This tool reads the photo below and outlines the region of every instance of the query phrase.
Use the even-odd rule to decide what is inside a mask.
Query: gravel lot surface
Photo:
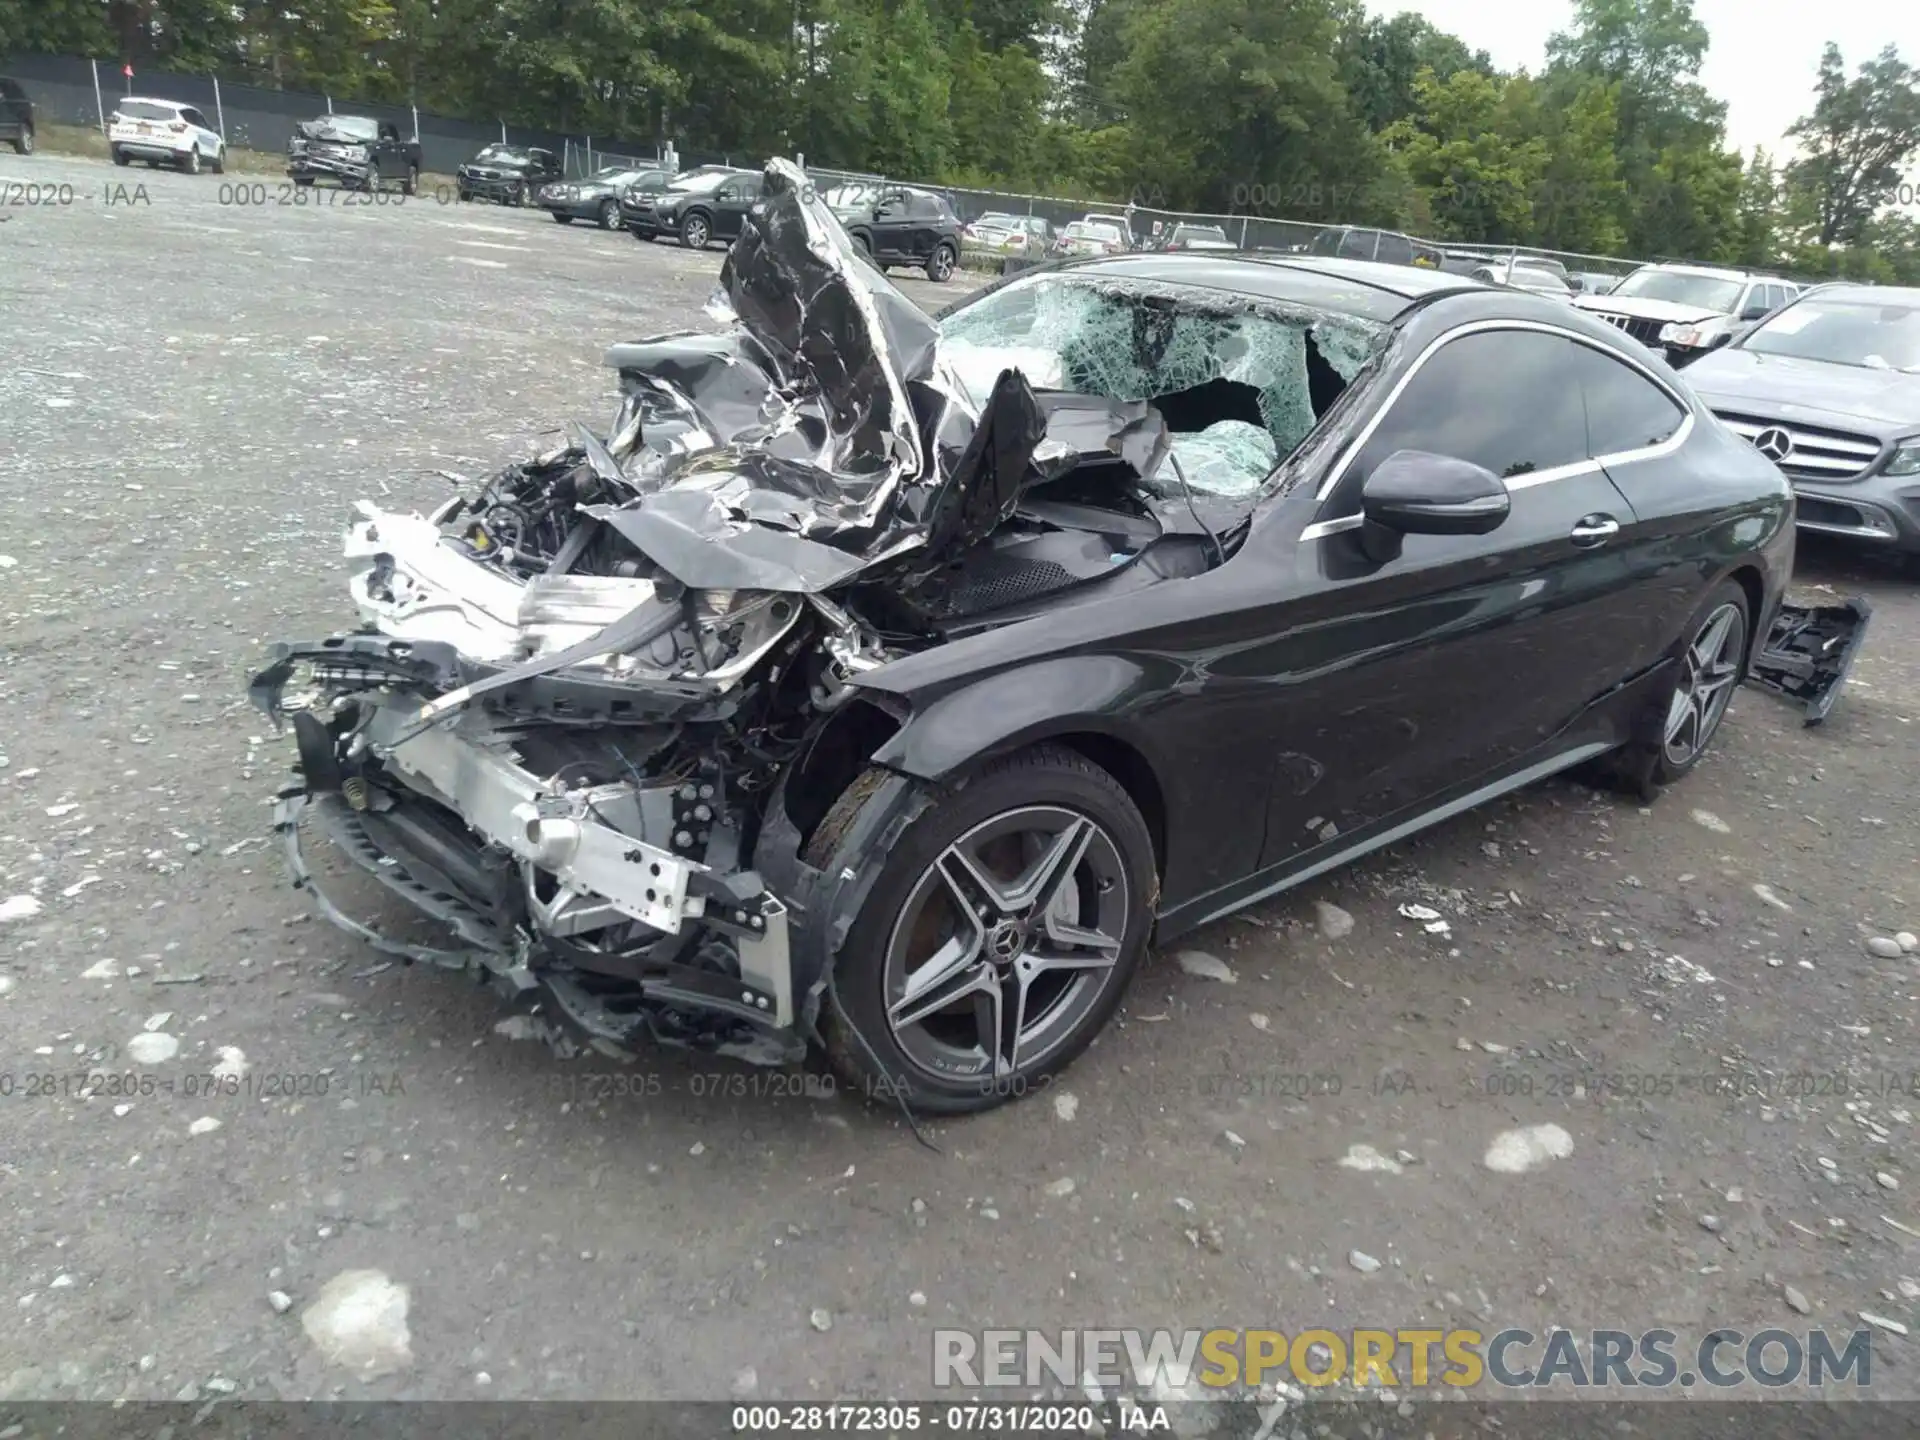
[[[354,498],[425,507],[448,492],[436,469],[483,474],[572,421],[612,416],[608,343],[697,324],[721,260],[494,207],[434,203],[279,205],[280,185],[3,156],[0,181],[71,187],[71,203],[0,208],[0,1211],[0,1396],[112,1398],[349,1396],[597,1398],[929,1394],[934,1326],[1406,1326],[1875,1329],[1874,1391],[1916,1397],[1915,1344],[1862,1312],[1920,1331],[1920,961],[1867,943],[1920,929],[1920,604],[1914,581],[1841,550],[1805,548],[1800,579],[1811,595],[1869,594],[1878,611],[1851,686],[1824,729],[1758,690],[1741,694],[1708,762],[1652,808],[1551,782],[1203,933],[1144,972],[1119,1022],[1053,1090],[915,1143],[896,1116],[779,1076],[670,1055],[567,1061],[502,1032],[489,994],[381,958],[314,920],[266,842],[269,796],[291,758],[241,692],[265,643],[346,624],[338,534]],[[325,1307],[354,1286],[386,1308],[376,1334],[330,1340]],[[1451,934],[1431,935],[1405,904],[1437,910]],[[96,1065],[128,1093],[81,1093]],[[929,305],[964,289],[906,282]]]

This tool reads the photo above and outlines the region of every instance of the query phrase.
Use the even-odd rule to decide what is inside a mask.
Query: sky
[[[1728,104],[1728,144],[1749,155],[1756,145],[1770,150],[1778,161],[1791,152],[1784,132],[1813,106],[1812,86],[1823,47],[1830,40],[1838,45],[1850,71],[1891,42],[1909,63],[1920,63],[1920,17],[1911,0],[1827,0],[1816,8],[1802,0],[1693,0],[1694,13],[1708,28],[1711,43],[1699,78],[1710,92]],[[1484,49],[1503,70],[1524,67],[1537,74],[1543,67],[1548,36],[1571,25],[1572,0],[1368,0],[1370,11],[1389,16],[1409,9],[1462,39],[1471,49]]]

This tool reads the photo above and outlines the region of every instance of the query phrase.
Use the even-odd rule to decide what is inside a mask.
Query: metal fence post
[[[504,120],[501,121],[501,144],[504,145],[507,143],[507,129]]]
[[[411,104],[412,118],[413,122],[412,139],[417,143],[420,137],[419,115],[417,104]]]
[[[1247,248],[1248,225],[1248,217],[1243,214],[1242,219],[1240,247],[1243,250]]]
[[[212,78],[216,105],[216,111],[218,128],[223,142],[227,139],[224,122],[224,114],[219,81],[217,75]]]
[[[108,131],[100,85],[98,77],[98,66],[97,61],[89,61],[92,69],[94,87],[96,99],[96,109],[103,137],[107,137]]]
[[[593,153],[590,134],[585,137],[586,141],[586,176],[591,177],[595,172]]]
[[[327,112],[330,117],[334,113],[330,95],[328,95],[324,97],[327,105]]]

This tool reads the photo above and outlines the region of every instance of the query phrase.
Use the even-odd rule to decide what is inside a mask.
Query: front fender
[[[1164,773],[1162,762],[1129,719],[1146,696],[1160,688],[1134,660],[1114,655],[1086,655],[1057,658],[1000,672],[930,698],[901,695],[912,706],[909,720],[872,756],[875,764],[936,784],[982,760],[1057,736],[1088,732],[1114,736],[1138,750],[1156,772]],[[855,688],[892,693],[879,679],[885,670]]]

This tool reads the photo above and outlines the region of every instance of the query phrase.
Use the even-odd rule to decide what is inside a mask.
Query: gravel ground
[[[1811,732],[1771,696],[1742,693],[1708,762],[1651,809],[1551,782],[1205,932],[1144,972],[1120,1021],[1050,1093],[932,1133],[941,1155],[918,1147],[897,1117],[766,1074],[672,1056],[566,1062],[497,1030],[492,998],[441,976],[393,966],[309,916],[262,837],[288,756],[240,692],[264,644],[345,623],[338,529],[355,497],[424,506],[447,492],[435,469],[483,473],[577,417],[603,425],[613,409],[607,343],[695,323],[721,260],[488,206],[221,204],[222,180],[4,156],[0,180],[73,186],[72,204],[0,208],[0,635],[0,1203],[13,1219],[0,1243],[0,1397],[162,1398],[213,1395],[616,1398],[928,1394],[934,1326],[1396,1326],[1855,1329],[1862,1311],[1920,1328],[1919,963],[1866,945],[1920,925],[1919,603],[1912,582],[1840,550],[1807,549],[1800,579],[1813,594],[1868,593],[1877,608],[1870,644],[1832,721]],[[327,1354],[315,1306],[337,1275],[376,1270],[405,1290],[406,1349],[375,1379]],[[1874,1391],[1915,1396],[1914,1338],[1878,1330]],[[1565,1131],[1527,1170],[1492,1169],[1504,1131],[1548,1124]],[[131,1094],[79,1093],[93,1064],[134,1077]],[[1411,902],[1448,920],[1444,938],[1399,911]],[[242,1076],[210,1097],[189,1075]],[[909,281],[926,304],[963,291]]]

